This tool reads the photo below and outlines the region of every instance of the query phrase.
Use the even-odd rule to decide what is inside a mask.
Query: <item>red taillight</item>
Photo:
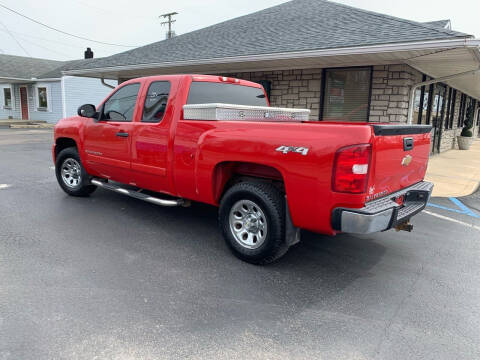
[[[362,145],[356,145],[342,148],[337,151],[335,155],[332,183],[333,191],[351,193],[364,193],[367,187],[370,161],[371,157],[371,144],[364,144]]]

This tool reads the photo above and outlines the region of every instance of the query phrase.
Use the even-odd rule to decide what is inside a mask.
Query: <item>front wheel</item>
[[[226,192],[221,201],[219,213],[219,221],[225,241],[235,256],[247,262],[255,264],[266,264],[274,261],[283,255],[288,249],[285,239],[285,201],[279,190],[273,185],[269,183],[242,182],[233,186]]]
[[[57,157],[55,169],[57,180],[60,186],[68,195],[75,196],[89,196],[96,188],[96,186],[90,184],[88,174],[82,165],[77,149],[72,147],[61,150]]]

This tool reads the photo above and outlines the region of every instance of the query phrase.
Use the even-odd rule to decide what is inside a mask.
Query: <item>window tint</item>
[[[368,121],[368,111],[371,77],[371,68],[352,68],[350,69],[329,69],[325,70],[325,82],[323,102],[323,115],[322,119],[327,120]]]
[[[140,86],[139,82],[138,83],[130,84],[123,87],[117,91],[105,102],[103,110],[103,119],[107,120],[118,121],[133,121],[133,113],[135,108],[137,96]]]
[[[163,119],[167,104],[170,90],[170,82],[166,81],[160,81],[158,82],[154,82],[150,84],[145,101],[143,113],[142,122],[146,122],[157,123]]]
[[[233,84],[223,83],[201,82],[192,82],[188,97],[187,104],[220,103],[221,103],[256,106],[267,106],[267,103],[263,89]]]

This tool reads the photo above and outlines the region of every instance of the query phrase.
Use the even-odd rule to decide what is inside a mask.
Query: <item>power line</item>
[[[51,49],[42,45],[40,45],[32,41],[26,40],[28,39],[23,39],[23,41],[25,41],[30,44],[38,47],[51,52],[55,53],[59,55],[61,55],[67,58],[72,58],[69,55],[62,52],[60,52],[56,50]]]
[[[27,55],[27,56],[31,57],[31,55],[29,53],[21,44],[17,39],[10,31],[3,22],[0,21],[0,25],[1,23],[3,27],[4,27],[6,31],[14,40],[18,45]]]
[[[14,31],[9,31],[14,34],[15,34],[21,38],[29,37],[27,38],[29,38],[41,40],[53,43],[61,44],[61,45],[70,47],[78,49],[82,49],[86,48],[82,45],[77,44],[73,45],[68,43],[50,39],[45,38],[32,35],[18,32]],[[0,31],[7,32],[6,30],[0,29]]]
[[[138,46],[125,45],[98,41],[84,37],[72,34],[59,29],[55,28],[36,20],[18,12],[2,4],[0,4],[0,8],[1,7],[7,10],[27,19],[42,26],[69,36],[88,41],[101,44],[122,47],[126,47],[131,48],[136,47]]]

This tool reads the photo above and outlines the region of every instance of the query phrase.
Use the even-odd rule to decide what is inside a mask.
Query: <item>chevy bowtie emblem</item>
[[[407,166],[411,163],[412,159],[412,156],[410,155],[406,155],[402,160],[401,164],[403,165],[401,166]]]

